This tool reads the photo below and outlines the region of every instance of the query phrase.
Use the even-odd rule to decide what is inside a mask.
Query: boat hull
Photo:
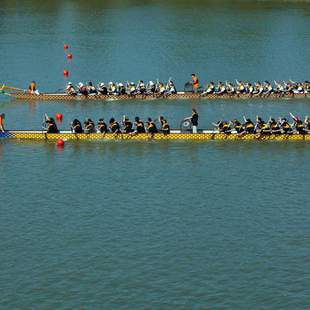
[[[209,100],[220,99],[258,99],[262,98],[267,99],[278,99],[301,98],[310,98],[310,94],[287,94],[283,96],[279,96],[279,94],[271,94],[267,96],[262,96],[245,94],[231,95],[226,94],[222,95],[214,94],[205,95],[193,93],[184,92],[180,92],[175,94],[155,95],[143,95],[139,94],[135,95],[89,95],[88,96],[80,95],[74,96],[65,94],[55,93],[56,94],[49,93],[42,93],[38,95],[20,92],[16,92],[9,95],[14,98],[19,100],[42,101],[66,101],[89,100],[109,101],[130,100],[158,100],[162,99],[175,100],[179,100],[183,99],[186,100],[205,99]]]
[[[0,133],[0,139],[17,140],[30,140],[55,141],[59,139],[62,139],[66,141],[109,141],[115,140],[126,141],[134,140],[132,141],[165,140],[180,140],[203,141],[213,140],[224,141],[242,141],[246,140],[261,141],[310,141],[310,134],[301,135],[296,133],[292,134],[271,134],[267,135],[249,134],[242,134],[242,135],[235,133],[227,134],[207,131],[199,133],[184,133],[178,132],[167,134],[158,133],[156,134],[128,134],[122,133],[118,134],[110,133],[103,134],[99,133],[81,134],[77,134],[69,132],[62,132],[55,134],[38,131],[7,131],[4,133]]]

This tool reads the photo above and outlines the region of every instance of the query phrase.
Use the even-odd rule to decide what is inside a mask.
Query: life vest
[[[114,131],[114,133],[119,131],[120,128],[118,123],[115,121],[111,124],[110,123],[110,128],[113,133]]]
[[[143,122],[139,120],[140,121],[135,122],[137,132],[140,133],[145,133],[145,129],[144,124]]]

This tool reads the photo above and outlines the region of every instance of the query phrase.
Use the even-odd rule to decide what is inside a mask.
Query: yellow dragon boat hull
[[[216,94],[210,94],[206,95],[186,92],[179,92],[175,94],[167,94],[161,95],[157,94],[153,95],[143,95],[139,94],[135,95],[97,95],[91,94],[87,96],[81,95],[74,96],[61,93],[42,93],[38,95],[34,94],[30,94],[26,92],[14,92],[7,95],[19,100],[40,101],[65,101],[88,100],[113,101],[118,100],[157,100],[162,99],[175,100],[182,99],[186,100],[203,99],[211,100],[216,99],[258,99],[262,98],[267,99],[278,99],[301,98],[310,98],[310,94],[285,94],[280,96],[279,94],[261,95],[239,94],[231,94],[233,95],[226,94],[222,95]]]
[[[132,134],[118,133],[120,134],[108,133],[104,134],[100,133],[92,133],[88,134],[84,133],[78,134],[72,133],[68,131],[61,132],[56,134],[39,131],[15,131],[13,130],[0,133],[0,139],[17,140],[38,140],[55,141],[59,139],[66,141],[107,141],[124,140],[128,141],[132,140],[135,141],[162,140],[179,140],[202,141],[214,140],[237,141],[245,140],[262,141],[310,141],[310,134],[306,134],[304,135],[296,133],[290,134],[266,134],[262,135],[258,134],[242,134],[232,133],[228,134],[209,131],[205,131],[197,133],[189,133],[173,132],[169,134],[158,133],[154,134]]]

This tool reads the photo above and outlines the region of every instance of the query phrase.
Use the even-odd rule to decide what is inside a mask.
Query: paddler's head
[[[115,119],[113,118],[111,118],[109,122],[111,124],[115,122]]]

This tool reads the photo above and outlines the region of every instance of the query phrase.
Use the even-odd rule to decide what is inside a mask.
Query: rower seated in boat
[[[166,86],[166,89],[167,93],[171,94],[175,94],[177,93],[176,88],[174,83],[170,78]]]
[[[270,120],[269,118],[268,124],[270,128],[272,134],[279,134],[281,133],[281,129],[279,124],[278,123],[275,119],[270,117]]]
[[[99,94],[103,95],[107,95],[108,94],[108,90],[106,86],[102,81],[98,86],[97,89]]]
[[[117,95],[118,93],[116,84],[114,82],[110,81],[108,84],[108,94],[111,95]]]
[[[235,94],[236,92],[234,85],[230,82],[226,82],[226,89],[228,94],[231,95]]]
[[[253,122],[252,123],[251,119],[243,117],[244,118],[244,122],[243,127],[246,133],[254,133],[255,126]]]
[[[121,95],[125,95],[126,93],[126,88],[123,83],[119,83],[118,86],[118,93]]]
[[[229,133],[231,132],[230,123],[230,122],[225,121],[221,120],[216,123],[213,123],[214,127],[215,126],[219,133]]]
[[[255,127],[254,132],[258,134],[270,134],[271,132],[269,125],[264,121],[263,122],[262,118],[257,116],[256,119],[256,123]]]
[[[247,83],[247,93],[251,96],[253,96],[254,92],[254,87],[252,83]]]
[[[201,94],[203,95],[207,95],[215,93],[215,86],[214,82],[211,81],[208,85],[206,90]]]
[[[156,92],[160,94],[160,95],[164,95],[166,92],[166,88],[164,84],[165,83],[159,82],[157,83]]]
[[[132,133],[133,131],[133,125],[132,123],[127,116],[123,116],[123,122],[122,120],[123,128],[123,132],[126,133]]]
[[[54,118],[50,117],[46,114],[45,115],[44,128],[45,128],[47,133],[59,133],[59,130],[58,129],[55,121]]]
[[[87,133],[87,134],[96,132],[95,126],[94,122],[90,119],[89,118],[85,120],[84,125],[84,132]]]
[[[153,134],[157,133],[158,132],[155,122],[150,118],[148,118],[147,121],[146,125],[148,133]]]
[[[269,81],[265,81],[264,84],[264,89],[263,94],[266,96],[268,96],[273,93],[273,88],[270,82]]]
[[[37,85],[35,81],[33,81],[29,84],[28,89],[29,93],[32,94],[39,95],[39,91],[37,89]]]
[[[107,125],[104,120],[103,118],[100,118],[98,121],[97,127],[99,132],[102,133],[107,133],[108,131]]]
[[[66,93],[71,96],[75,96],[77,94],[75,89],[72,83],[73,82],[68,82],[68,83],[65,90],[66,90]]]
[[[81,82],[79,82],[77,86],[78,90],[78,94],[86,96],[88,96],[88,91],[86,86]]]
[[[234,129],[235,129],[238,134],[241,134],[245,132],[245,131],[241,123],[241,122],[236,119],[234,119],[233,121],[232,119],[232,124]]]
[[[74,119],[71,124],[71,131],[74,133],[83,133],[83,130],[81,122],[77,119]]]
[[[241,81],[236,80],[237,86],[237,93],[240,94],[246,94],[246,91],[245,84]]]
[[[147,86],[147,91],[149,94],[153,94],[153,96],[156,90],[156,86],[154,82],[153,81],[149,81],[149,82]]]
[[[144,124],[142,120],[140,120],[140,119],[137,115],[135,118],[135,133],[144,133],[146,132]]]
[[[160,115],[159,120],[161,127],[161,132],[164,134],[170,134],[170,127],[166,119],[162,116],[161,117]]]
[[[305,119],[304,123],[305,127],[305,129],[308,133],[310,130],[310,120],[308,116],[306,116]]]
[[[143,81],[144,80],[140,80],[137,85],[137,92],[141,94],[145,94],[146,92],[146,87]]]
[[[134,82],[130,82],[129,85],[127,82],[127,93],[132,96],[136,94],[137,91],[136,86]]]
[[[120,127],[118,122],[113,118],[111,118],[109,122],[109,129],[110,129],[112,133],[121,133]]]
[[[293,125],[298,133],[300,134],[304,134],[306,133],[305,126],[301,119],[300,118],[296,116],[291,113],[290,114],[290,115],[294,121]]]
[[[88,83],[87,90],[89,94],[96,94],[98,93],[96,88],[90,80]]]
[[[217,89],[216,94],[221,95],[226,94],[224,93],[228,93],[227,92],[225,85],[220,81],[219,80],[217,87]]]
[[[288,134],[292,133],[293,131],[291,126],[286,118],[279,118],[279,123],[283,133]]]

